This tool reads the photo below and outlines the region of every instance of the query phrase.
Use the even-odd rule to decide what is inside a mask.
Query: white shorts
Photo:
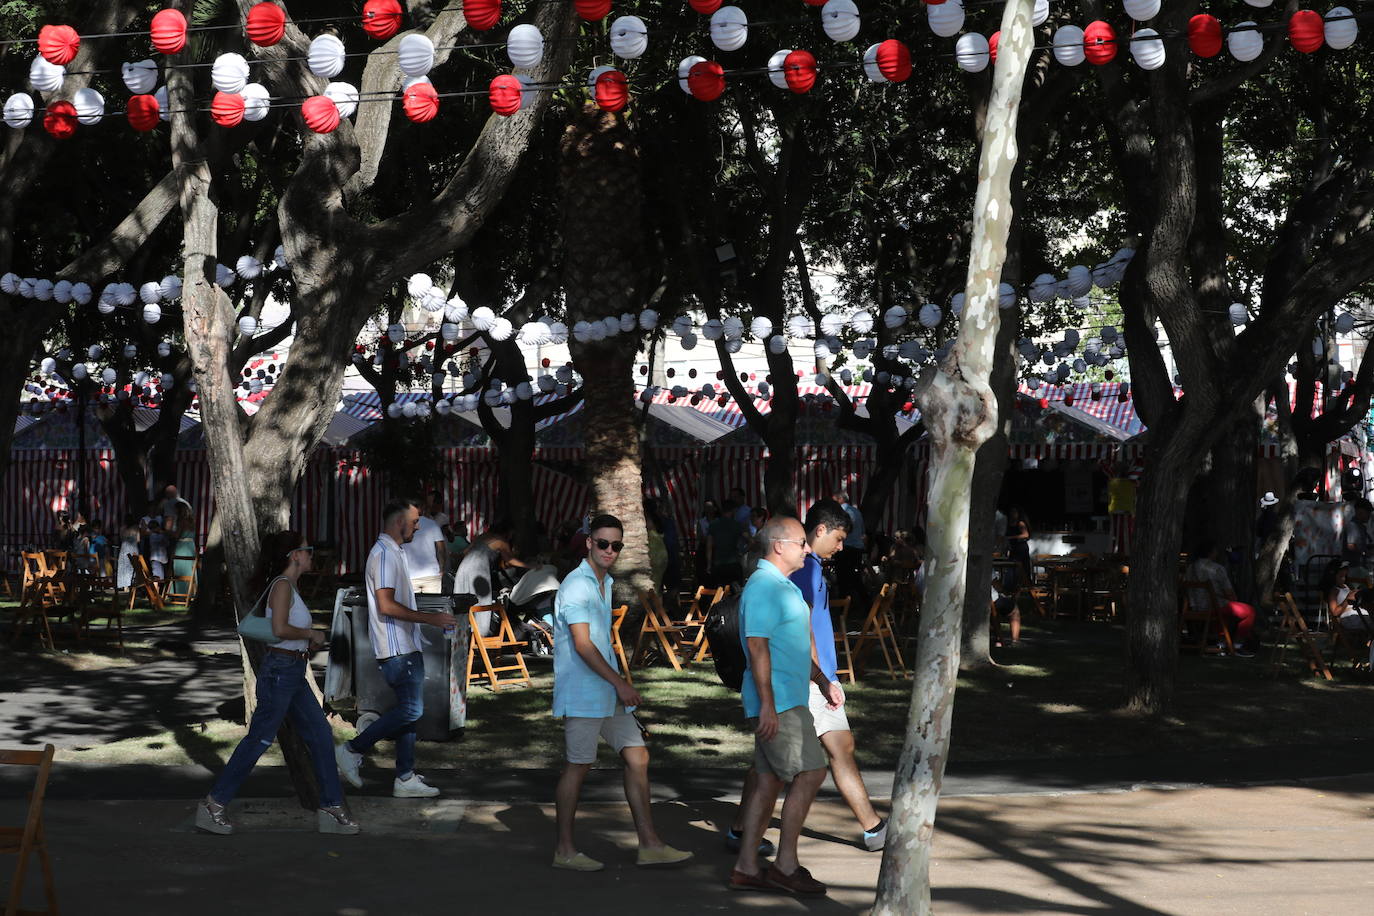
[[[573,764],[590,764],[596,761],[598,738],[604,738],[618,755],[626,747],[645,747],[643,735],[635,718],[623,708],[622,704],[617,704],[613,715],[606,717],[564,717],[566,761]]]
[[[809,709],[813,718],[816,732],[818,737],[832,731],[851,731],[844,706],[834,709],[829,708],[827,701],[817,685],[812,681],[809,686]]]

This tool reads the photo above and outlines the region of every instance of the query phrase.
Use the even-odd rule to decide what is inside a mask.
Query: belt
[[[288,649],[270,645],[266,651],[278,653],[302,660],[309,660],[309,653],[305,651],[299,650]]]

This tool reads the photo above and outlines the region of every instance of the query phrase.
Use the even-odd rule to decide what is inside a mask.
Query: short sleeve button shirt
[[[756,570],[746,583],[739,605],[741,638],[748,656],[748,637],[768,638],[774,706],[777,712],[808,704],[811,672],[811,610],[798,587],[770,562],[760,559]],[[760,715],[761,703],[751,666],[744,676],[741,694],[746,716],[752,718]]]
[[[380,615],[375,594],[378,589],[394,589],[393,599],[400,605],[413,609],[415,605],[412,583],[402,548],[388,535],[382,534],[368,555],[365,574],[365,587],[369,617],[369,633],[375,655],[379,660],[419,651],[421,643],[420,624]]]
[[[554,607],[554,664],[555,676],[552,713],[556,717],[603,718],[614,714],[616,696],[614,687],[590,668],[574,649],[571,633],[571,624],[588,624],[591,642],[612,669],[619,671],[611,640],[611,600],[613,580],[608,574],[600,584],[589,562],[585,560],[565,577],[556,595]]]

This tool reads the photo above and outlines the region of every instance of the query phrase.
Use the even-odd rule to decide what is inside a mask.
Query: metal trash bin
[[[331,629],[331,642],[323,696],[330,702],[352,700],[356,703],[360,731],[395,704],[395,694],[383,677],[370,641],[367,601],[359,588],[338,589]],[[425,644],[421,648],[425,671],[422,692],[424,711],[416,729],[418,739],[433,741],[447,740],[466,725],[466,668],[470,631],[467,615],[457,616],[455,631],[450,637],[442,627],[420,624]],[[430,613],[450,611],[452,604],[450,595],[417,595],[417,610]]]

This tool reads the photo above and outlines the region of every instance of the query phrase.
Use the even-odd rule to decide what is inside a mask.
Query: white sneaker
[[[413,773],[405,779],[396,778],[393,787],[393,797],[400,798],[424,798],[437,796],[441,793],[439,789],[426,783],[418,773]]]
[[[362,782],[359,770],[363,756],[348,749],[346,741],[336,746],[335,753],[336,763],[340,774],[346,782],[355,788],[362,788]]]

